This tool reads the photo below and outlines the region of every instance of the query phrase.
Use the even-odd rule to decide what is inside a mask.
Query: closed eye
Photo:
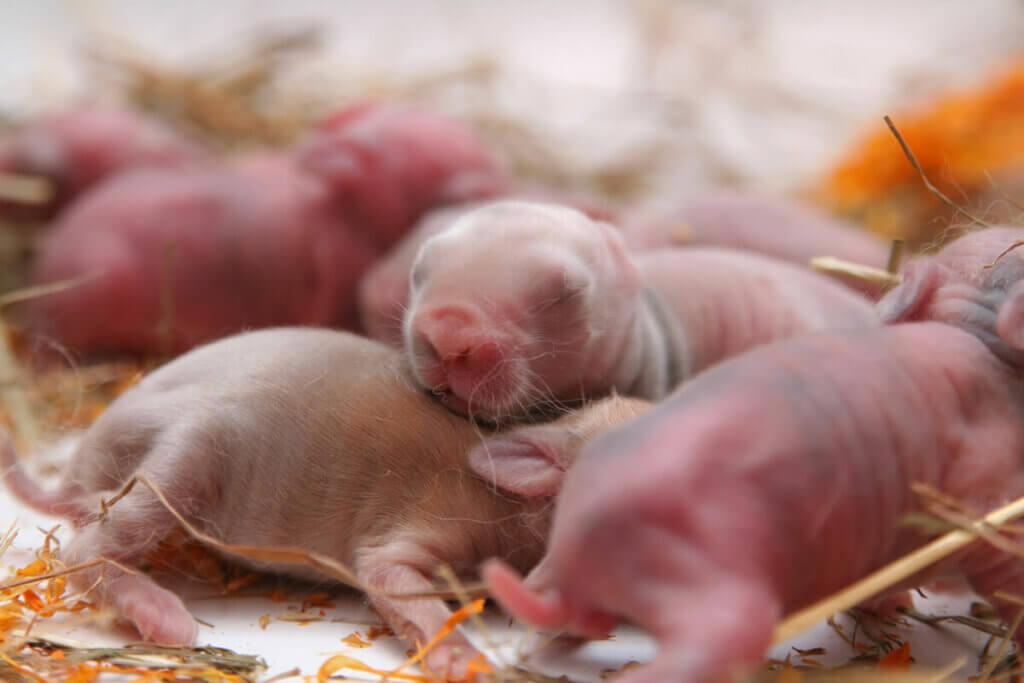
[[[590,284],[591,277],[566,270],[563,274],[561,289],[559,297],[561,301],[567,301],[582,296],[586,291]]]
[[[413,288],[418,288],[422,287],[427,275],[425,266],[422,259],[419,259],[414,265],[410,274],[410,282]]]
[[[567,269],[561,269],[541,280],[536,291],[534,312],[540,313],[558,306],[569,305],[583,299],[590,282],[589,277],[574,275]]]

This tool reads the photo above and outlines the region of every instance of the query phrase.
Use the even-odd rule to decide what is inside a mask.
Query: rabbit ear
[[[1017,281],[1008,291],[997,312],[996,329],[998,335],[1008,345],[1018,350],[1024,350],[1024,281]]]
[[[941,267],[929,260],[921,260],[911,263],[904,269],[902,282],[883,296],[877,305],[877,310],[882,322],[887,324],[911,321],[922,309],[937,288],[941,280]]]
[[[468,466],[480,477],[500,488],[523,497],[554,497],[560,490],[571,456],[566,430],[546,425],[519,428],[488,439],[471,449],[468,454]]]

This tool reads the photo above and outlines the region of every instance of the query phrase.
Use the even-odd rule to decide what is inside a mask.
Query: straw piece
[[[848,261],[829,256],[811,258],[810,267],[814,270],[829,275],[857,279],[876,285],[884,287],[897,285],[902,281],[902,277],[894,272]]]
[[[980,678],[981,681],[989,681],[995,669],[1006,653],[1007,649],[1012,641],[1013,637],[1019,627],[1024,619],[1024,609],[1020,609],[1017,614],[1005,637],[1000,640],[999,646],[994,656],[991,657]]]
[[[101,275],[103,271],[98,270],[78,277],[60,280],[48,283],[21,288],[0,295],[0,309],[13,304],[61,292],[78,286]]]
[[[158,486],[143,474],[137,474],[125,484],[113,498],[102,502],[101,520],[106,510],[126,495],[138,483],[149,489],[192,538],[228,554],[264,561],[278,563],[300,564],[312,567],[345,584],[369,594],[374,594],[396,600],[409,600],[432,598],[450,599],[452,591],[448,589],[393,593],[363,583],[352,570],[333,558],[314,552],[308,552],[300,548],[290,547],[260,546],[225,543],[203,532],[189,522],[169,501]],[[487,597],[486,587],[480,584],[463,586],[464,596]]]
[[[977,539],[982,525],[998,526],[1024,515],[1024,496],[988,514],[984,519],[973,523],[972,530],[960,529],[947,534],[868,576],[836,594],[789,616],[777,626],[773,635],[773,643],[783,642],[805,631],[833,614],[846,610],[856,605],[948,556]]]
[[[886,269],[889,274],[897,275],[900,267],[904,251],[905,244],[905,240],[901,239],[894,239],[892,242]]]
[[[977,224],[986,227],[992,227],[992,224],[972,214],[941,191],[929,180],[909,146],[897,129],[890,117],[887,115],[883,117],[886,124],[896,139],[908,161],[920,177],[923,183],[931,193],[956,211]]]
[[[8,342],[9,337],[7,328],[2,318],[0,318],[0,401],[6,409],[11,421],[12,425],[21,437],[31,446],[39,442],[39,431],[33,411],[20,386],[22,371]]]

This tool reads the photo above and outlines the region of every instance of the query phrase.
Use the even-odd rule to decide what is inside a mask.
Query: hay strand
[[[905,240],[901,239],[894,239],[891,244],[890,251],[887,263],[886,271],[893,275],[897,275],[901,264],[905,246]]]
[[[230,650],[208,646],[192,648],[170,647],[148,644],[132,644],[122,647],[90,647],[71,640],[21,634],[17,648],[7,648],[1,657],[10,670],[0,664],[0,677],[12,670],[39,681],[64,680],[77,676],[74,680],[96,680],[82,677],[84,673],[139,674],[144,678],[135,680],[184,680],[207,681],[255,681],[267,668],[266,662],[260,657],[235,653]],[[38,669],[45,669],[50,678],[29,670],[29,666]],[[26,648],[28,652],[20,653],[14,651]],[[57,653],[59,657],[50,656]]]
[[[444,589],[399,593],[388,592],[362,582],[352,570],[336,560],[327,556],[292,547],[257,546],[225,543],[203,532],[190,523],[168,500],[159,487],[143,474],[137,474],[109,501],[104,502],[104,511],[122,498],[138,483],[148,488],[158,500],[193,538],[220,551],[233,555],[267,562],[304,565],[312,567],[338,581],[363,592],[397,600],[409,600],[431,598],[452,599],[456,597],[450,589]],[[465,596],[484,597],[488,596],[486,587],[481,584],[462,586]]]
[[[999,646],[994,656],[991,657],[980,678],[981,681],[989,681],[991,678],[996,667],[1003,658],[1009,646],[1013,639],[1013,635],[1019,628],[1024,617],[1024,608],[1018,610],[1018,612],[1005,637],[1000,640]]]
[[[890,117],[887,115],[882,118],[896,139],[908,161],[918,174],[926,188],[934,195],[956,211],[977,224],[986,227],[993,227],[990,223],[972,214],[959,204],[950,198],[929,180],[909,146],[901,135]]]
[[[777,626],[773,635],[773,643],[783,642],[803,632],[832,615],[852,607],[945,558],[976,540],[985,526],[996,527],[1024,515],[1024,496],[988,514],[984,518],[973,523],[971,529],[960,529],[949,533],[877,571],[836,594],[789,616]]]
[[[979,618],[961,615],[945,615],[935,616],[924,614],[909,608],[901,608],[899,612],[909,618],[931,626],[937,626],[945,622],[956,623],[986,634],[999,638],[1005,637],[1008,631],[1005,627]]]
[[[25,287],[0,295],[0,310],[10,305],[65,291],[81,285],[101,275],[104,271],[98,270],[78,277],[60,280],[44,284]]]
[[[6,409],[12,425],[21,436],[32,446],[39,441],[39,429],[32,409],[21,388],[22,372],[9,343],[9,337],[7,326],[0,317],[0,400]]]
[[[1012,251],[1024,245],[1024,240],[1017,240],[1004,250],[990,263],[984,266],[984,269],[991,269],[1005,256]]]
[[[41,582],[51,579],[68,575],[97,566],[114,566],[125,573],[132,574],[140,573],[114,560],[105,558],[100,558],[88,562],[72,566],[58,571],[31,577],[16,581],[6,582],[0,585],[0,591],[5,591],[23,586]]]
[[[876,286],[885,287],[895,286],[902,281],[902,277],[898,274],[887,269],[881,269],[852,262],[829,256],[824,256],[811,259],[810,266],[813,270],[835,277],[849,278],[862,281]]]

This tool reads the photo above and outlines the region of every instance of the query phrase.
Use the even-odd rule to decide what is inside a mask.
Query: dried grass
[[[5,681],[76,682],[87,683],[108,675],[137,683],[145,681],[192,681],[206,683],[256,683],[267,667],[262,658],[239,654],[220,648],[176,648],[137,644],[123,647],[95,648],[64,639],[28,637],[17,639],[15,647],[8,648],[1,654],[0,675]]]
[[[98,69],[97,79],[114,84],[134,106],[169,120],[179,128],[215,149],[228,150],[255,144],[277,146],[291,143],[312,121],[309,110],[300,102],[290,102],[274,96],[272,87],[281,69],[291,60],[314,51],[320,42],[319,34],[314,26],[276,31],[257,38],[227,57],[206,60],[198,67],[185,71],[165,66],[123,36],[117,36],[112,40],[96,39],[89,54]]]
[[[952,522],[963,521],[962,527],[943,536],[868,576],[840,592],[787,618],[776,628],[774,638],[775,643],[786,641],[836,613],[849,609],[917,574],[980,538],[990,542],[997,542],[993,532],[1008,522],[1024,515],[1024,498],[1020,498],[986,515],[983,519],[975,521],[951,516],[946,519]],[[926,491],[919,485],[916,489],[919,493]]]
[[[236,682],[255,681],[266,667],[261,659],[214,648],[167,648],[145,645],[134,645],[116,648],[94,648],[67,640],[31,635],[32,627],[41,619],[49,619],[58,614],[78,614],[95,611],[87,600],[91,588],[80,594],[67,594],[67,578],[69,574],[107,561],[103,560],[74,567],[64,567],[56,558],[56,543],[52,530],[47,533],[42,547],[37,551],[35,560],[15,571],[15,578],[0,585],[0,679],[14,683],[21,681],[93,681],[103,674],[135,676],[132,680],[185,680],[215,682]],[[16,533],[13,525],[0,544],[6,550]],[[130,568],[117,565],[123,571],[133,572]]]

